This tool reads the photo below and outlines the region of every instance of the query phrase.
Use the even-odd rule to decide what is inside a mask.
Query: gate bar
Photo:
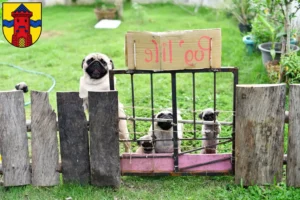
[[[172,100],[173,118],[173,146],[174,154],[173,152],[174,162],[174,172],[178,172],[179,171],[178,166],[178,137],[177,133],[178,129],[177,114],[177,106],[176,81],[176,73],[172,72],[171,74],[172,88]]]
[[[232,171],[234,176],[235,174],[235,126],[236,118],[235,120],[236,103],[236,86],[238,83],[238,70],[236,70],[232,71],[232,72],[234,76],[233,93],[233,112],[234,110],[232,122],[233,123],[232,130],[232,140],[233,138],[232,147],[232,162],[231,160],[232,166]]]
[[[133,118],[135,118],[135,101],[134,88],[134,84],[133,75],[135,74],[130,74],[131,76],[131,86],[132,102],[132,112]],[[136,122],[134,119],[133,124],[134,136],[134,142],[136,139]]]

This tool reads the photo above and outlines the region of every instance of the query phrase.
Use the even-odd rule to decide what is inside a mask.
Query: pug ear
[[[15,89],[18,90],[19,90],[20,84],[16,84],[18,85],[15,85]]]
[[[83,65],[85,61],[85,59],[83,59],[82,62],[81,66],[83,69]]]
[[[216,117],[219,115],[220,112],[221,111],[217,110],[214,112]]]
[[[114,64],[112,60],[110,60],[110,61],[112,68],[113,70],[114,68]]]
[[[202,119],[203,119],[203,113],[202,111],[199,115],[199,118]]]

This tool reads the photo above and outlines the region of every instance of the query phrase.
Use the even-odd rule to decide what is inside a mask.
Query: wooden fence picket
[[[28,149],[28,144],[27,135],[23,92],[21,91],[14,91],[10,92],[0,92],[0,143],[2,158],[2,168],[3,174],[4,186],[15,186],[26,185],[31,183],[29,158]]]
[[[43,92],[31,91],[31,114],[32,152],[32,184],[35,186],[51,186],[58,185],[60,181],[59,178],[59,173],[57,172],[58,164],[58,144],[56,126],[56,115],[50,106],[47,92]]]
[[[79,97],[79,92],[58,92],[57,95],[58,117],[59,132],[60,138],[60,144],[62,165],[63,183],[73,183],[88,184],[90,181],[90,172],[89,153],[88,134],[87,121],[82,105],[83,101]]]
[[[119,187],[120,183],[120,166],[119,147],[118,124],[118,98],[117,91],[109,91],[105,92],[89,92],[89,107],[94,109],[89,109],[90,133],[90,153],[91,175],[91,184],[99,186],[110,186]]]
[[[289,127],[288,148],[287,169],[287,185],[290,186],[296,187],[300,187],[300,86],[299,84],[297,85],[290,85],[289,96]]]

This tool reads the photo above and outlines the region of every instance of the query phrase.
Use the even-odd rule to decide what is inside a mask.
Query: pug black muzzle
[[[108,72],[108,68],[107,64],[103,59],[97,60],[93,59],[95,58],[91,58],[87,61],[88,67],[87,66],[86,71],[92,80],[93,79],[100,79],[105,76]]]
[[[172,123],[170,122],[158,122],[157,125],[163,130],[168,130],[172,127]],[[157,118],[164,119],[173,119],[173,115],[171,113],[165,114],[166,113],[162,113],[158,115]]]

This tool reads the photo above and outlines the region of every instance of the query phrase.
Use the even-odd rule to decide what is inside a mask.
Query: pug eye
[[[87,65],[89,65],[96,59],[93,58],[91,58],[87,60]]]
[[[169,112],[168,117],[173,118],[173,114],[170,113]]]
[[[107,64],[101,57],[100,62],[103,66],[104,66],[108,65]]]
[[[157,118],[163,118],[164,114],[162,113],[158,115]]]

